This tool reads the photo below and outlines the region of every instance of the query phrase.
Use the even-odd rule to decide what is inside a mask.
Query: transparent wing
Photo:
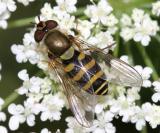
[[[62,70],[55,68],[54,69],[62,85],[65,92],[65,94],[67,98],[71,109],[75,117],[80,124],[85,127],[89,127],[91,126],[94,119],[94,108],[96,101],[95,96],[87,93],[76,86],[75,83],[66,76],[65,75]]]
[[[142,78],[140,74],[132,67],[123,61],[117,58],[116,58],[109,54],[105,52],[105,50],[98,48],[89,44],[84,41],[77,38],[72,38],[74,39],[73,41],[78,44],[85,49],[89,49],[91,50],[90,52],[95,54],[96,52],[96,56],[100,56],[101,58],[105,63],[107,67],[106,68],[109,72],[109,76],[107,73],[107,78],[105,79],[113,83],[119,84],[125,86],[140,87],[142,84]]]
[[[113,55],[108,54],[103,56],[105,56],[105,62],[107,66],[108,64],[109,71],[110,75],[109,73],[108,80],[111,82],[126,86],[141,87],[142,83],[142,78],[140,74],[132,67],[123,61],[112,56]]]

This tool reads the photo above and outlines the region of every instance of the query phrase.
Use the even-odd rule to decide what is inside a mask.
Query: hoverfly
[[[37,23],[37,28],[34,35],[35,41],[39,43],[42,42],[47,46],[48,52],[48,56],[50,60],[50,64],[58,77],[63,88],[71,109],[75,117],[80,124],[85,127],[90,127],[94,119],[94,107],[96,103],[95,95],[106,95],[108,90],[108,84],[111,82],[125,86],[141,87],[142,83],[142,79],[140,75],[136,70],[126,63],[119,59],[115,58],[111,55],[105,52],[105,50],[96,47],[89,44],[78,38],[71,35],[67,35],[58,29],[58,24],[55,20],[39,21],[38,25]],[[108,79],[105,72],[101,68],[97,61],[92,55],[93,52],[101,56],[106,65],[110,70],[110,72],[115,72],[113,73],[117,75]]]

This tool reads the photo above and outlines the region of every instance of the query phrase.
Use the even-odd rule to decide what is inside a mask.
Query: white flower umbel
[[[156,102],[160,101],[160,81],[155,81],[151,84],[154,86],[154,91],[156,92],[152,95],[152,99],[155,103]]]
[[[115,33],[117,29],[116,24],[118,23],[118,19],[111,13],[113,10],[113,9],[106,0],[100,0],[96,6],[95,2],[93,5],[88,5],[86,11],[85,9],[85,13],[91,20],[91,22],[95,23],[95,26],[98,22],[98,24],[102,23],[101,24],[108,27],[108,32],[109,30],[111,34],[114,34]]]
[[[160,1],[156,1],[158,2],[154,2],[152,5],[152,13],[157,16],[160,16]]]
[[[137,42],[141,42],[142,45],[145,46],[149,45],[150,40],[151,42],[151,37],[156,35],[156,34],[159,30],[158,22],[156,20],[152,20],[149,15],[150,14],[145,13],[143,10],[139,9],[134,9],[130,18],[127,14],[122,15],[121,22],[121,27],[122,25],[120,36],[126,41],[128,41],[132,39]]]
[[[113,9],[112,8],[106,0],[100,0],[97,5],[93,4],[95,5],[88,5],[86,11],[85,9],[85,14],[89,17],[90,17],[92,22],[95,23],[100,22],[105,25],[106,25],[107,21],[107,16],[111,13]]]

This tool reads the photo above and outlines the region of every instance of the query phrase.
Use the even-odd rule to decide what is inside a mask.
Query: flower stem
[[[31,25],[31,22],[33,22],[35,17],[31,17],[29,18],[25,18],[17,20],[16,20],[9,22],[8,29],[13,28],[21,27],[29,25]]]
[[[19,95],[18,94],[15,90],[14,92],[9,95],[5,100],[5,102],[2,107],[2,110],[6,108],[11,102],[17,99]]]
[[[145,64],[151,68],[152,68],[153,71],[152,76],[153,80],[158,80],[159,78],[158,74],[150,58],[145,50],[145,49],[141,44],[137,44],[137,48],[138,48],[144,60]]]
[[[120,46],[119,42],[120,36],[119,38],[119,33],[118,30],[115,37],[116,39],[116,47],[113,54],[114,54],[115,57],[118,57],[119,51],[119,44]]]
[[[155,37],[155,38],[160,44],[160,35],[158,33]]]
[[[147,133],[147,126],[144,126],[140,133]]]
[[[130,60],[131,58],[131,62],[134,66],[134,62],[132,52],[130,47],[130,43],[129,42],[125,42],[127,43],[124,45],[126,45],[125,48],[127,54],[129,58]]]

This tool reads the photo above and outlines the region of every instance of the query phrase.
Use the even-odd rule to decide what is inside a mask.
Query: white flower
[[[21,114],[24,112],[24,107],[22,105],[18,105],[12,104],[10,106],[9,104],[8,111],[9,113],[13,115],[13,116],[10,117],[9,124],[9,128],[14,131],[15,129],[16,131],[19,127],[19,124],[22,123],[26,122],[25,121],[25,117]]]
[[[0,126],[0,129],[1,133],[8,133],[8,131],[6,127],[2,126]]]
[[[129,64],[129,57],[126,55],[124,55],[120,57],[120,59]]]
[[[155,103],[156,102],[160,101],[160,82],[159,81],[155,81],[151,84],[154,86],[154,89],[156,93],[155,92],[152,96],[152,99]]]
[[[133,108],[130,108],[134,105],[134,101],[131,101],[129,97],[125,97],[124,95],[120,95],[117,99],[118,100],[114,100],[111,105],[110,110],[112,113],[117,114],[118,114],[123,117],[122,120],[124,122],[128,122],[130,120],[130,116],[134,115],[133,114]]]
[[[122,29],[120,33],[120,36],[126,41],[127,41],[131,40],[134,36],[135,34],[135,30],[132,28],[125,27],[123,28]]]
[[[76,11],[76,6],[75,5],[77,2],[77,0],[56,0],[57,4],[58,5],[54,7],[53,10],[55,13],[56,15],[57,13],[58,18],[62,19],[67,13],[71,13]]]
[[[88,42],[94,45],[95,45],[100,48],[104,48],[111,45],[115,43],[113,39],[113,38],[109,32],[101,32],[97,34],[96,33],[95,37],[92,37],[88,39]],[[110,49],[106,49],[107,51]]]
[[[17,0],[18,2],[23,4],[24,6],[28,6],[30,1],[31,2],[36,1],[34,0]]]
[[[141,42],[141,43],[143,46],[147,46],[151,40],[151,37],[156,35],[156,34],[159,30],[158,22],[151,19],[149,15],[144,12],[143,10],[139,9],[134,9],[132,13],[131,18],[127,15],[126,14],[122,15],[121,21],[122,29],[120,33],[121,37],[126,41],[128,41],[132,39],[137,42]]]
[[[23,44],[25,45],[19,45],[13,44],[11,47],[12,54],[13,52],[16,56],[16,58],[17,62],[21,63],[23,62],[27,62],[29,60],[31,64],[35,64],[40,60],[40,56],[42,56],[38,53],[41,53],[36,49],[38,49],[34,39],[34,31],[29,32],[31,33],[27,33],[24,35]]]
[[[160,107],[158,106],[153,104],[152,106],[151,103],[146,103],[142,105],[142,109],[145,114],[145,119],[148,123],[149,121],[149,123],[152,128],[156,128],[157,126],[158,124],[159,126],[160,120]]]
[[[55,14],[50,4],[49,3],[45,3],[43,7],[42,9],[41,7],[41,19],[44,18],[47,20],[51,19],[54,15]],[[39,20],[37,19],[38,21],[35,22],[39,22]]]
[[[156,1],[158,2],[154,2],[152,5],[152,13],[157,16],[160,16],[160,1]]]
[[[82,37],[86,39],[87,38],[91,35],[91,30],[94,26],[93,23],[89,22],[91,21],[85,20],[78,20],[77,27],[77,29],[80,33]]]
[[[51,94],[44,96],[43,100],[41,104],[43,105],[44,109],[41,114],[41,120],[44,121],[49,120],[47,119],[51,120],[49,121],[60,120],[61,116],[61,112],[60,112],[64,106],[64,100],[62,98],[62,94],[60,93],[58,93],[54,95],[49,95]]]
[[[131,121],[132,123],[136,123],[136,128],[138,131],[142,130],[142,128],[146,125],[145,118],[145,114],[141,108],[137,106],[136,106],[132,109],[134,109],[133,112],[133,116],[132,114]]]
[[[30,126],[34,126],[35,124],[35,115],[33,114],[35,109],[38,106],[34,106],[37,105],[28,101],[25,101],[24,104],[24,106],[20,105],[21,104],[17,105],[13,104],[9,105],[8,110],[8,111],[12,116],[10,117],[9,124],[9,128],[14,131],[15,129],[16,131],[19,127],[19,124],[21,124],[25,122],[26,120],[27,125]]]
[[[127,26],[131,26],[132,25],[132,21],[130,17],[126,14],[122,14],[122,16],[120,20],[121,24],[123,27]]]
[[[100,0],[98,3],[98,5],[88,5],[86,11],[85,9],[85,14],[89,17],[90,17],[92,22],[95,23],[96,23],[100,21],[102,24],[106,25],[107,23],[107,17],[111,12],[113,10],[111,6],[110,6],[106,0]]]
[[[26,70],[23,70],[19,72],[18,75],[20,79],[24,81],[22,86],[18,89],[18,93],[21,95],[24,95],[25,94],[31,98],[33,98],[31,99],[38,102],[41,98],[42,100],[43,96],[51,91],[51,87],[52,83],[51,80],[46,77],[44,78],[34,77],[34,76],[29,79],[29,77]]]
[[[103,133],[115,133],[116,131],[116,130],[112,123],[109,122],[112,121],[114,116],[113,113],[109,112],[102,112],[102,113],[97,115],[97,120],[94,120],[94,125],[91,129],[93,133],[100,133],[98,132]]]
[[[59,18],[58,22],[59,26],[62,31],[62,32],[70,34],[73,34],[71,30],[73,28],[75,28],[75,16],[72,16],[68,14],[64,16],[63,19],[60,20]]]
[[[8,24],[7,25],[7,21],[9,18],[11,13],[9,12],[14,12],[16,9],[15,1],[11,0],[1,0],[0,5],[0,27],[3,27],[1,28],[6,29]]]
[[[27,74],[27,70],[25,69],[23,70],[18,73],[18,77],[22,80],[24,81],[29,80],[29,75]]]
[[[105,25],[111,27],[117,24],[118,22],[117,18],[112,14],[111,14],[105,18],[107,19]]]
[[[40,133],[50,133],[52,132],[47,129],[48,128],[43,128]]]
[[[0,122],[5,122],[6,120],[6,114],[4,112],[0,112]]]
[[[146,88],[149,87],[151,87],[151,81],[149,79],[152,73],[152,69],[148,67],[142,68],[143,67],[138,65],[136,66],[135,67],[135,68],[139,73],[142,77],[143,81],[143,85],[142,86]]]
[[[66,120],[68,128],[65,130],[65,133],[76,133],[74,132],[79,133],[89,133],[90,129],[88,128],[86,128],[80,125],[74,117],[68,117],[64,120]]]
[[[159,29],[157,21],[155,21],[151,20],[151,19],[148,14],[144,14],[144,11],[139,9],[135,9],[133,10],[132,19],[134,20],[135,30],[135,34],[133,39],[137,42],[139,42],[139,41],[143,44],[141,45],[147,46],[149,43],[151,39],[150,37],[153,36],[157,35],[156,34]]]

